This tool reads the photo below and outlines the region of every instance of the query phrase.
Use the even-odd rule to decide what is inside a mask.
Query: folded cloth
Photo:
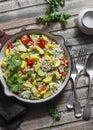
[[[9,130],[15,130],[19,125],[22,121],[24,116],[25,116],[26,112],[27,112],[27,108],[25,107],[16,100],[14,98],[6,96],[4,93],[2,89],[1,82],[0,85],[0,126],[7,128]]]

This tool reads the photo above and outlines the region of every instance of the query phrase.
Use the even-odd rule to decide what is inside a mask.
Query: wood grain
[[[55,35],[61,35],[66,39],[64,40],[68,41],[67,46],[69,49],[70,53],[73,58],[77,58],[81,46],[82,46],[86,47],[88,51],[88,56],[92,51],[93,53],[93,36],[89,36],[82,33],[77,26],[77,17],[80,11],[84,8],[93,7],[93,0],[66,0],[66,4],[64,8],[60,10],[68,13],[72,15],[68,21],[68,24],[65,30],[63,27],[58,23],[54,23],[49,26],[45,26],[37,22],[36,18],[40,16],[43,16],[46,10],[47,6],[45,0],[0,0],[0,29],[2,29],[6,31],[6,32],[10,34],[14,34],[18,32],[23,28],[30,29],[40,29],[48,31],[54,34]],[[62,92],[56,97],[52,100],[46,103],[42,104],[38,104],[38,105],[34,104],[26,105],[29,109],[29,111],[23,122],[20,126],[22,130],[47,130],[48,127],[53,120],[46,110],[49,103],[53,103],[56,104],[58,110],[61,114],[62,116],[60,121],[54,123],[54,124],[51,129],[52,130],[92,130],[93,128],[93,114],[92,112],[91,120],[89,121],[83,121],[82,118],[76,119],[74,116],[74,111],[69,111],[66,107],[66,103],[69,95],[72,91],[72,85],[70,79],[66,87],[63,92]],[[81,103],[82,111],[86,102],[87,94],[86,94],[88,87],[88,77],[83,73],[82,72],[81,76],[78,81],[77,88],[78,95],[80,103]],[[92,93],[91,102],[91,106],[93,112],[93,94]],[[0,128],[0,130],[5,130],[1,128]]]
[[[24,8],[19,10],[15,10],[7,12],[4,13],[4,12],[0,14],[0,23],[2,24],[3,21],[3,27],[0,26],[0,28],[6,28],[6,30],[8,26],[8,30],[10,26],[10,28],[14,28],[14,26],[15,24],[15,28],[17,26],[23,26],[24,22],[26,24],[24,25],[36,23],[36,17],[42,15],[44,15],[45,10],[46,6],[44,3],[44,5],[40,5],[37,7],[38,9],[36,10],[36,6],[28,7],[29,8]],[[62,10],[65,11],[71,14],[72,15],[76,15],[78,14],[80,10],[86,6],[87,5],[89,8],[90,6],[90,4],[89,4],[91,0],[89,0],[89,1],[85,3],[84,7],[83,6],[83,2],[85,1],[82,0],[78,0],[80,1],[70,1],[73,3],[68,2],[68,6],[67,4],[66,7]],[[91,2],[91,7],[93,4],[93,2]],[[70,6],[73,5],[73,8]],[[73,25],[72,23],[69,25]],[[76,7],[78,6],[79,8]],[[68,9],[69,8],[71,9]]]

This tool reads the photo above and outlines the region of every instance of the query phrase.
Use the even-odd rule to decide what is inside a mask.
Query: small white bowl
[[[85,9],[80,12],[77,19],[77,23],[80,30],[84,33],[88,34],[89,35],[93,35],[93,8],[87,8],[89,9]]]

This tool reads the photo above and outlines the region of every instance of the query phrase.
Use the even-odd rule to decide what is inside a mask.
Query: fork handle
[[[75,100],[73,104],[74,108],[74,113],[76,118],[80,118],[82,115],[80,101],[79,103],[78,98],[76,88],[79,76],[80,76],[80,73],[78,73],[76,77],[76,79],[74,83],[74,96]]]
[[[91,107],[90,103],[91,91],[92,85],[91,87],[92,81],[92,76],[89,76],[89,85],[88,98],[84,108],[83,115],[83,119],[85,120],[89,120],[91,117]]]
[[[74,98],[74,92],[72,92],[71,94],[70,92],[69,98],[68,96],[66,107],[69,109],[73,109],[73,104],[75,99]]]
[[[69,96],[67,100],[67,104],[66,105],[68,109],[73,109],[74,108],[73,105],[74,101],[78,99],[77,96],[76,87],[78,79],[78,76],[76,79],[75,77],[70,81],[72,81],[73,89],[73,91]]]
[[[76,100],[76,102],[75,100],[73,106],[74,104],[74,113],[76,118],[80,118],[82,115],[81,109],[80,102]]]
[[[75,80],[73,82],[73,86],[74,96],[75,100],[78,100],[77,92],[76,88],[79,76],[80,76],[80,73],[77,73]]]

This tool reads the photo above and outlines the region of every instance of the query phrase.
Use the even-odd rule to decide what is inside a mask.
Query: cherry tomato
[[[11,42],[8,43],[8,47],[9,49],[13,48],[13,43]]]
[[[45,43],[43,39],[39,39],[38,41],[38,45],[42,48],[45,48]]]
[[[67,72],[63,71],[61,73],[62,78],[63,76],[64,78],[67,74]]]
[[[32,66],[33,68],[34,60],[30,60],[30,58],[27,62],[27,66],[28,64],[31,68]]]
[[[39,92],[45,91],[46,90],[46,86],[40,86],[38,89]]]

